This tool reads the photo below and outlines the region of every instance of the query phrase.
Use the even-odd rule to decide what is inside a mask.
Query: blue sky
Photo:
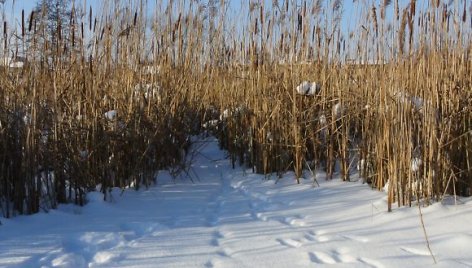
[[[15,14],[15,17],[19,18],[21,16],[21,12],[24,8],[26,14],[29,14],[35,5],[37,1],[33,0],[6,0],[4,5],[6,14]],[[230,5],[230,12],[234,13],[238,13],[242,10],[247,7],[248,0],[229,0],[228,2]],[[85,1],[87,7],[92,6],[96,10],[100,8],[100,4],[104,2],[103,0],[76,0],[77,4],[83,5]],[[353,1],[349,0],[350,1],[344,1],[344,7],[343,7],[345,14],[348,17],[354,10]],[[153,9],[155,5],[156,0],[149,0],[148,3],[150,9]],[[163,0],[164,4],[168,0]],[[15,3],[14,7],[11,6]],[[265,1],[272,2],[267,0]]]
[[[359,12],[358,4],[368,3],[369,7],[375,2],[378,7],[381,0],[359,0],[355,1],[349,0],[343,0],[343,5],[342,30],[345,35],[354,30],[354,31],[359,30],[358,20]],[[13,13],[18,27],[20,24],[21,12],[24,8],[27,17],[38,1],[34,0],[6,0],[4,6],[4,11],[7,17],[7,20],[11,22],[12,15]],[[228,14],[237,20],[242,20],[247,18],[248,0],[227,0],[230,6],[229,7]],[[75,0],[76,4],[81,6],[85,6],[87,10],[91,5],[95,15],[101,13],[100,10],[101,5],[106,1],[104,0]],[[156,2],[162,1],[164,7],[169,0],[148,0],[148,10],[151,11],[155,8]],[[387,16],[392,18],[393,10],[393,2],[387,10]],[[424,8],[428,1],[421,1],[423,0],[417,2],[418,9]],[[259,0],[266,2],[266,7],[272,6],[272,0]],[[401,6],[405,6],[410,0],[400,0]],[[285,1],[279,0],[280,5]],[[188,0],[184,0],[184,3],[188,3]],[[308,3],[315,0],[308,0]],[[181,0],[175,0],[177,3]],[[324,0],[326,6],[327,0]],[[114,2],[114,0],[110,0],[110,2]],[[14,7],[11,6],[14,2]],[[136,0],[137,3],[140,0]],[[202,1],[207,2],[208,0]]]

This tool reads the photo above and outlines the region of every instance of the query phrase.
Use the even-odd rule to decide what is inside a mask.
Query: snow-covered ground
[[[113,191],[113,202],[104,202],[100,193],[88,194],[90,202],[84,207],[68,205],[51,212],[0,220],[0,267],[272,267],[318,267],[331,265],[337,267],[430,267],[434,263],[427,247],[417,208],[397,208],[391,213],[386,212],[385,194],[373,190],[360,182],[345,183],[338,180],[326,182],[322,173],[316,174],[321,187],[315,187],[310,179],[303,180],[301,186],[294,183],[293,174],[288,174],[277,183],[241,169],[232,170],[223,152],[219,151],[215,141],[210,141],[192,165],[200,180],[192,183],[188,180],[179,180],[175,184],[165,172],[160,173],[158,185],[146,190]],[[460,199],[455,206],[450,199],[422,209],[432,251],[438,262],[437,267],[472,267],[472,199]]]

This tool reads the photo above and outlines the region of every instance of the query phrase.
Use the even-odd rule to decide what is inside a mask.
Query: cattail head
[[[260,5],[260,18],[261,28],[263,27],[264,23],[264,10],[263,5]]]
[[[411,0],[410,5],[410,15],[413,19],[415,17],[416,13],[416,0]]]
[[[465,23],[467,18],[467,12],[466,1],[464,1],[463,10],[462,18],[462,22]]]
[[[375,5],[373,5],[372,8],[372,15],[374,30],[376,34],[377,37],[378,34],[378,28],[377,13]]]
[[[408,18],[408,10],[406,9],[403,10],[402,18],[399,31],[399,50],[400,54],[403,54],[404,50],[404,43],[405,39],[406,29]]]
[[[21,18],[21,27],[22,37],[26,36],[25,35],[25,16],[24,9],[22,9]]]
[[[33,24],[34,18],[34,14],[35,16],[34,10],[33,10],[30,15],[29,22],[28,32],[31,32]]]
[[[303,16],[300,14],[298,14],[298,21],[297,28],[299,32],[301,32],[303,28]]]

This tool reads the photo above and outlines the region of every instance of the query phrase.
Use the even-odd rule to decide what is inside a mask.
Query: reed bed
[[[22,16],[22,28],[13,28],[5,20],[2,41],[4,58],[24,57],[28,61],[20,68],[7,63],[0,71],[0,203],[3,217],[33,213],[54,208],[60,203],[73,202],[83,205],[87,191],[98,189],[107,195],[111,187],[137,187],[153,184],[156,170],[170,169],[175,175],[189,167],[186,158],[192,135],[210,133],[218,138],[222,148],[226,149],[234,164],[246,165],[259,173],[280,175],[293,170],[298,180],[309,177],[306,172],[319,168],[325,169],[330,180],[338,171],[343,180],[349,181],[357,166],[364,181],[379,190],[387,186],[389,210],[395,205],[409,205],[421,199],[428,203],[440,200],[444,195],[453,194],[468,196],[472,194],[472,129],[471,51],[472,7],[465,1],[427,1],[420,6],[418,1],[356,1],[355,24],[346,29],[343,25],[343,1],[287,1],[250,1],[244,4],[240,15],[229,15],[226,1],[158,1],[150,12],[148,1],[104,1],[100,12],[82,5],[82,0],[72,3],[67,23],[56,25],[53,38],[47,29],[46,10]]]

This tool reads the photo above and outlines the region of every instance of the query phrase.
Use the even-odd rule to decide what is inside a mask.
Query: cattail
[[[260,19],[261,29],[263,28],[264,20],[264,13],[263,6],[261,3],[260,8]]]
[[[33,24],[34,18],[34,14],[35,16],[34,10],[33,10],[30,15],[29,23],[28,32],[31,32]]]
[[[138,14],[136,10],[135,12],[133,21],[133,25],[136,26],[137,22],[137,18]],[[180,15],[179,13],[179,23],[180,21],[181,13]]]
[[[61,26],[60,20],[57,25],[56,32],[58,39],[58,40],[62,40],[62,36],[61,31],[62,33]]]
[[[72,44],[72,47],[75,47],[75,31],[76,30],[72,29],[72,36],[71,40]]]
[[[92,31],[92,25],[93,27],[92,20],[93,15],[92,10],[92,6],[90,6],[89,11],[89,30]],[[94,28],[95,30],[95,27]]]
[[[99,39],[99,40],[103,40],[104,35],[106,27],[105,25],[102,29]]]
[[[466,12],[467,8],[466,5],[466,1],[464,1],[463,10],[462,18],[462,22],[465,23],[467,18],[467,10]]]
[[[258,18],[255,19],[254,28],[254,33],[257,35],[259,33]]]
[[[280,44],[279,49],[281,52],[283,50],[284,44],[284,33],[282,33],[281,36]]]
[[[273,20],[269,19],[267,27],[269,30],[271,27],[272,21]],[[266,36],[266,41],[269,40],[269,39],[271,32],[269,31],[267,31]]]
[[[8,45],[7,42],[8,38],[7,29],[7,23],[8,22],[4,21],[4,34],[3,32],[4,38],[4,49],[6,50]]]
[[[415,8],[415,0],[412,0],[410,4],[410,11],[408,15],[408,19],[409,35],[409,40],[410,50],[411,50],[413,38],[414,28]]]
[[[399,49],[400,54],[403,54],[404,50],[405,34],[407,24],[408,16],[408,10],[406,9],[404,9],[400,26],[399,33]]]
[[[303,23],[303,18],[301,14],[298,14],[298,21],[297,28],[300,33],[302,31]]]
[[[311,41],[313,42],[315,38],[316,28],[316,27],[314,24],[312,31],[312,36]]]
[[[181,23],[182,15],[180,12],[176,23],[176,27],[174,28],[179,29],[181,27]]]
[[[22,37],[26,36],[25,35],[25,18],[24,9],[22,9],[21,18],[21,25]]]
[[[442,22],[445,23],[447,21],[448,13],[448,8],[447,4],[445,4],[443,10]]]
[[[304,18],[305,16],[306,18],[307,8],[307,4],[306,0],[304,1],[303,10],[303,14],[302,12]]]
[[[377,14],[375,5],[373,5],[372,8],[372,15],[374,30],[376,34],[377,37],[378,35],[378,27]]]
[[[413,19],[415,17],[416,13],[416,0],[411,0],[410,5],[410,15]]]

